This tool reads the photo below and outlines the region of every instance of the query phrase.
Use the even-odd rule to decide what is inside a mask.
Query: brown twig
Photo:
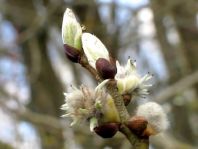
[[[117,85],[116,80],[110,80],[107,84],[107,92],[111,95],[114,100],[115,105],[119,113],[121,121],[122,122],[124,123],[125,122],[130,118],[129,114],[124,104],[123,98],[121,94],[118,93]]]
[[[81,65],[83,67],[89,71],[95,78],[98,82],[102,82],[103,79],[99,76],[96,70],[91,66],[90,66],[86,57],[84,54],[82,54],[79,62]]]

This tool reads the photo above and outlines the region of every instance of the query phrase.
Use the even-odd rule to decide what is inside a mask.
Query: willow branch
[[[107,84],[106,86],[107,92],[111,95],[114,100],[115,105],[119,114],[121,122],[120,131],[120,132],[124,134],[129,141],[133,147],[135,149],[148,149],[149,145],[149,143],[148,139],[140,139],[130,131],[128,127],[127,127],[125,123],[129,120],[130,116],[125,106],[122,95],[120,94],[119,93],[117,87],[117,81],[115,80],[110,80]],[[98,82],[102,82],[103,80],[98,74],[96,70],[92,67],[89,64],[87,59],[85,55],[82,55],[82,56],[79,63],[81,64],[81,66],[88,70],[96,79]]]

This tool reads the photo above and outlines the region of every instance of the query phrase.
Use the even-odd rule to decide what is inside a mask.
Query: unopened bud
[[[71,9],[67,8],[64,14],[62,26],[62,36],[63,44],[65,44],[74,48],[77,50],[81,51],[82,47],[81,40],[82,33],[82,29],[75,16]]]
[[[103,58],[109,61],[110,61],[109,55],[108,51],[102,42],[95,36],[89,33],[83,33],[82,36],[82,43],[84,52],[88,60],[90,65],[94,68],[96,68],[96,62],[99,58]]]
[[[144,117],[140,116],[135,116],[131,118],[127,123],[128,128],[135,134],[139,137],[142,138],[147,138],[150,136],[146,136],[145,132],[147,128],[148,122]],[[147,135],[149,135],[148,133]]]
[[[98,126],[94,128],[95,133],[102,137],[103,138],[111,138],[115,135],[119,128],[119,124],[117,123],[105,123],[107,124],[103,124]]]
[[[100,76],[104,79],[113,79],[117,72],[117,69],[115,65],[111,63],[107,60],[104,58],[99,58],[96,62],[96,68]]]

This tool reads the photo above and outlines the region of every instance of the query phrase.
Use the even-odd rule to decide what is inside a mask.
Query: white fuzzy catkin
[[[64,93],[65,97],[65,104],[62,105],[61,109],[66,111],[66,114],[63,115],[63,117],[70,117],[74,120],[73,121],[71,125],[82,121],[85,120],[92,115],[94,106],[94,97],[95,99],[94,91],[91,89],[83,85],[81,85],[80,89],[73,87],[73,91],[69,93]]]
[[[103,115],[101,121],[104,122],[120,122],[120,119],[112,97],[101,87],[104,85],[100,85],[94,90],[84,85],[81,85],[79,89],[74,87],[72,87],[72,91],[68,93],[64,93],[65,97],[65,102],[61,107],[61,109],[65,111],[65,113],[62,117],[71,117],[74,121],[70,124],[73,125],[77,123],[80,123],[96,116],[96,112],[100,113]]]
[[[136,63],[134,62],[130,59],[128,59],[128,61],[126,65],[125,66],[121,66],[117,60],[116,64],[117,70],[117,75],[116,73],[115,79],[117,80],[117,84],[118,90],[120,93],[120,94],[124,94],[128,93],[133,95],[137,95],[138,96],[143,97],[148,94],[148,89],[151,85],[152,86],[148,81],[152,78],[152,75],[148,74],[147,74],[142,77],[140,77],[136,70]]]
[[[168,122],[166,114],[160,105],[154,102],[150,102],[146,103],[142,105],[140,105],[137,109],[136,115],[138,116],[142,116],[146,118],[149,124],[155,132],[155,133],[159,133],[167,129],[169,124],[169,122]]]

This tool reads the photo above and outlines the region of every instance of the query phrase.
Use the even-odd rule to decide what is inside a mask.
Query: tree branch
[[[164,102],[171,99],[171,97],[189,88],[197,83],[198,83],[198,71],[195,72],[180,80],[174,84],[164,89],[163,90],[163,91],[158,94],[152,98],[154,99],[154,100],[158,102]]]

